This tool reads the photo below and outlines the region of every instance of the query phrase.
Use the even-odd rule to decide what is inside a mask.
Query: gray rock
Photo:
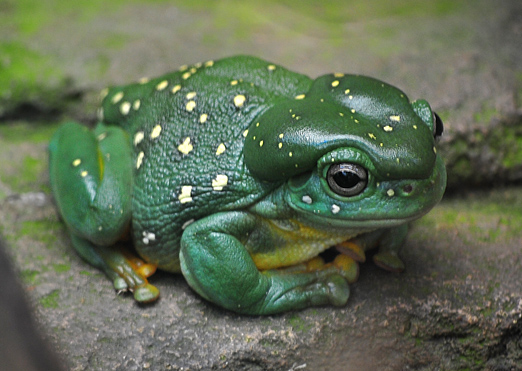
[[[11,120],[0,125],[0,158],[9,160],[0,162],[0,229],[9,244],[8,250],[20,272],[28,296],[51,343],[73,370],[183,369],[280,370],[457,370],[522,370],[522,299],[520,246],[522,242],[522,191],[519,187],[487,192],[471,191],[471,187],[519,181],[522,174],[521,134],[522,4],[516,0],[493,2],[481,0],[467,3],[438,1],[401,9],[387,2],[369,12],[345,7],[332,11],[327,4],[313,8],[281,5],[271,0],[262,3],[213,2],[202,8],[158,2],[147,4],[110,2],[104,10],[93,8],[55,12],[36,26],[36,32],[20,32],[8,22],[22,22],[29,14],[11,14],[19,8],[6,8],[0,27],[7,42],[25,50],[21,56],[4,46],[2,50],[11,53],[0,61],[4,67],[29,56],[40,62],[23,64],[39,71],[30,82],[27,73],[8,75],[11,82],[0,93],[0,115]],[[47,183],[46,144],[56,124],[45,125],[33,119],[60,116],[94,122],[97,91],[107,84],[125,83],[145,75],[153,76],[183,65],[238,53],[255,54],[312,76],[334,71],[369,74],[401,87],[412,98],[425,97],[446,121],[446,135],[439,146],[448,162],[450,185],[464,194],[447,200],[414,225],[402,255],[408,269],[401,276],[383,272],[370,263],[362,264],[360,280],[352,286],[352,296],[345,308],[319,308],[262,318],[238,316],[210,305],[191,291],[181,276],[158,274],[151,281],[161,289],[161,301],[151,306],[137,306],[129,295],[116,296],[107,278],[86,264],[74,253],[53,206]],[[35,2],[33,14],[49,14]],[[12,86],[24,86],[22,94]],[[17,116],[33,120],[14,121]]]

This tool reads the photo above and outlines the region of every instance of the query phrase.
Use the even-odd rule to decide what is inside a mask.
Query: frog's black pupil
[[[434,112],[435,122],[435,130],[434,134],[435,138],[442,136],[444,130],[443,126],[443,122],[439,116]]]
[[[352,172],[348,171],[339,171],[333,175],[334,181],[342,188],[349,189],[354,187],[361,181],[360,177],[356,174]]]

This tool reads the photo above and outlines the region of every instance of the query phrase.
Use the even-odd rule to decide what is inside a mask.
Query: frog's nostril
[[[408,194],[412,192],[413,190],[413,186],[410,184],[408,184],[403,187],[403,192],[406,194]]]

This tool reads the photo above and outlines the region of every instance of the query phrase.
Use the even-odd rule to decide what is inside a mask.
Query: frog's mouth
[[[366,190],[356,197],[350,198],[334,197],[313,174],[305,181],[288,182],[288,190],[285,196],[285,200],[290,207],[298,213],[298,218],[307,224],[321,226],[325,228],[342,228],[362,230],[369,230],[381,228],[389,228],[410,222],[421,217],[430,211],[441,199],[444,193],[446,182],[446,171],[441,158],[438,156],[432,173],[430,177],[423,179],[411,179],[391,181],[373,182]]]

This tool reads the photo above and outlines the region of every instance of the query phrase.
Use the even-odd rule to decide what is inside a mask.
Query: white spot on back
[[[142,240],[144,244],[149,244],[150,241],[155,241],[156,237],[154,233],[144,231],[142,234],[143,235],[143,239]]]
[[[185,107],[188,112],[192,112],[196,106],[196,102],[192,100],[188,102],[187,101],[186,107]]]
[[[157,138],[160,135],[162,128],[158,123],[153,129],[150,135],[150,138],[153,139]]]
[[[111,99],[111,102],[114,104],[116,104],[123,98],[124,94],[123,92],[118,92],[118,93],[114,95]]]
[[[188,220],[183,224],[181,228],[183,229],[181,230],[184,230],[191,224],[196,220],[193,219],[189,219],[191,220]]]
[[[144,138],[144,133],[143,131],[139,131],[138,133],[137,131],[134,137],[134,141],[133,142],[136,147]]]
[[[168,81],[166,80],[164,80],[162,81],[156,85],[156,89],[157,91],[161,91],[165,89],[168,85]]]
[[[179,194],[178,198],[181,204],[187,203],[192,201],[191,193],[192,189],[192,186],[188,185],[184,186],[182,186],[180,196]]]
[[[218,174],[212,181],[212,186],[215,191],[221,191],[228,183],[228,176],[223,174]]]
[[[333,204],[331,208],[331,212],[334,214],[335,214],[339,213],[340,209],[341,208],[337,205]]]
[[[183,143],[178,146],[177,149],[182,153],[186,155],[186,154],[190,153],[193,149],[193,144],[192,146],[190,137],[186,137]]]
[[[138,154],[136,162],[136,169],[139,169],[141,167],[143,160],[144,156],[144,152],[142,151]]]
[[[220,143],[216,151],[216,155],[220,155],[226,151],[226,145],[225,147],[224,143]]]
[[[238,108],[244,107],[243,106],[246,100],[246,98],[245,96],[240,94],[240,95],[235,96],[233,102],[234,100],[234,105]]]
[[[127,102],[123,102],[120,106],[120,111],[122,115],[127,115],[129,112],[131,108],[131,103]]]

